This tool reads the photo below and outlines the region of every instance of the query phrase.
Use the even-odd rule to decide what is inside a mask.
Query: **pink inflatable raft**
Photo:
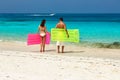
[[[41,38],[39,34],[28,34],[27,41],[27,45],[31,45],[40,44],[41,42]],[[48,32],[46,32],[46,44],[50,44],[50,33]]]

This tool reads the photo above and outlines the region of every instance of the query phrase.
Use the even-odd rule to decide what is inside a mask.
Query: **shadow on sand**
[[[54,49],[50,49],[52,50],[45,50],[45,52],[56,52],[56,50]]]
[[[45,52],[56,52],[56,50],[54,49],[50,49],[52,50],[45,50]],[[39,50],[37,51],[31,51],[34,52],[41,52]]]
[[[84,51],[66,51],[63,53],[82,53],[86,51]]]
[[[84,53],[86,51],[64,51],[64,53]],[[56,53],[56,49],[52,49],[48,50],[45,50],[45,52],[47,52],[50,53],[48,52]],[[41,52],[39,51],[31,51],[34,52]]]

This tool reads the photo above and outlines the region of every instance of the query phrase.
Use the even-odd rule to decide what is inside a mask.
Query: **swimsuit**
[[[61,41],[57,41],[56,45],[59,46],[64,46],[64,43]]]
[[[44,33],[40,33],[40,36],[43,37],[47,34]]]
[[[40,36],[43,37],[46,35],[45,30],[47,28],[43,27],[39,27],[40,31]]]

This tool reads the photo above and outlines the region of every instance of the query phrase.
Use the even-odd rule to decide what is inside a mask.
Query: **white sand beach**
[[[120,49],[116,49],[98,48],[91,48],[83,47],[72,45],[70,44],[65,46],[65,53],[60,53],[59,55],[56,51],[56,47],[55,44],[46,45],[46,52],[42,53],[39,52],[39,45],[27,46],[26,43],[10,42],[0,42],[0,80],[120,80]]]

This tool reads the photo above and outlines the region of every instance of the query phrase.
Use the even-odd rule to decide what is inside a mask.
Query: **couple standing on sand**
[[[40,52],[45,52],[45,46],[46,34],[46,30],[47,32],[45,24],[46,20],[42,20],[42,21],[39,27],[38,28],[41,38],[41,41]],[[56,28],[63,29],[65,29],[67,36],[69,39],[69,35],[65,24],[63,21],[63,18],[60,18],[58,24],[57,23]],[[56,44],[57,46],[57,52],[60,53],[60,46],[62,46],[62,53],[64,53],[64,46],[63,42],[59,41],[58,40]]]

